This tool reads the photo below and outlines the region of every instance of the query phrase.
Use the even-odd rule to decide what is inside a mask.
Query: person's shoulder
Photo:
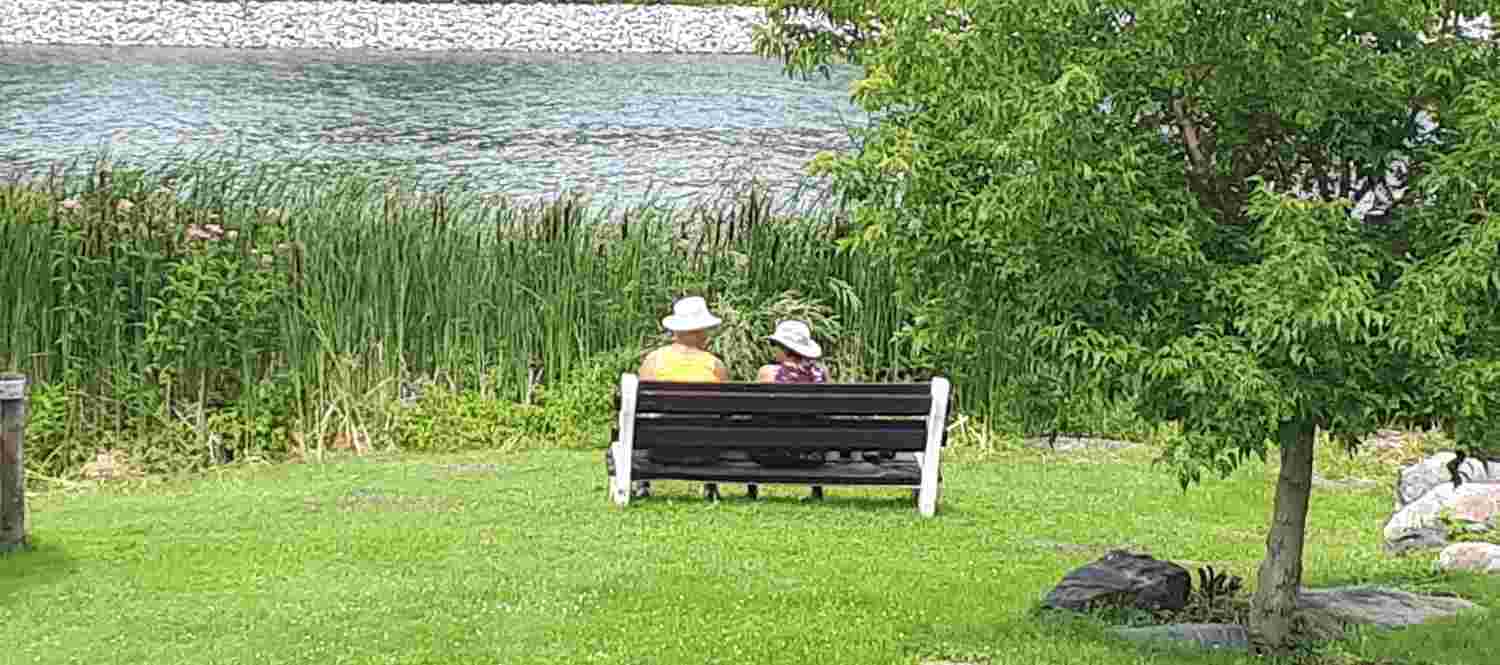
[[[758,370],[757,377],[760,382],[774,382],[776,377],[777,369],[776,365],[762,365]]]
[[[659,360],[665,347],[661,347],[645,353],[641,358],[640,365],[640,372],[645,373],[659,364]]]

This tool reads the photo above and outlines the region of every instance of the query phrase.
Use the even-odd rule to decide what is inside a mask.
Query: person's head
[[[768,341],[772,342],[773,352],[776,362],[799,361],[803,359],[817,359],[823,354],[820,345],[812,339],[810,328],[805,322],[796,320],[780,321],[773,334],[767,337]]]
[[[683,298],[674,303],[673,313],[662,320],[662,325],[671,332],[675,343],[700,349],[706,346],[709,336],[709,332],[720,324],[721,320],[709,312],[705,301],[702,297],[693,296]]]

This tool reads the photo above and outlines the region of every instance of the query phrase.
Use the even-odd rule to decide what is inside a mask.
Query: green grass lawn
[[[716,506],[697,499],[695,484],[658,483],[658,497],[619,511],[608,506],[599,453],[545,451],[507,456],[389,457],[231,470],[196,479],[43,494],[32,499],[35,551],[0,559],[0,663],[707,663],[884,664],[943,658],[1004,663],[1235,663],[1252,659],[1146,650],[1107,638],[1097,622],[1035,619],[1030,610],[1061,575],[1117,546],[1131,546],[1190,565],[1210,563],[1253,580],[1270,502],[1269,470],[1259,465],[1183,494],[1171,476],[1146,464],[1144,452],[1055,455],[1016,453],[998,461],[949,464],[942,510],[936,519],[921,520],[900,491],[833,489],[821,505],[800,501],[797,488],[766,488],[769,497],[750,503],[736,485]],[[1307,575],[1309,586],[1391,581],[1418,590],[1449,589],[1500,607],[1500,580],[1432,575],[1429,557],[1395,560],[1380,555],[1378,537],[1391,503],[1389,488],[1367,491],[1318,491],[1312,507]],[[1418,653],[1430,662],[1493,664],[1500,621],[1479,617],[1362,638],[1350,648],[1367,655]]]

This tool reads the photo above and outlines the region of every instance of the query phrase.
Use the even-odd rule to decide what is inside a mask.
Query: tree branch
[[[1206,177],[1210,170],[1211,164],[1202,149],[1202,139],[1197,126],[1187,115],[1185,99],[1180,97],[1172,100],[1172,107],[1179,128],[1183,135],[1185,145],[1188,151],[1194,172],[1201,177]]]

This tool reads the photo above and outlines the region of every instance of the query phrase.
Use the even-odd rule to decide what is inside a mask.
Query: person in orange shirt
[[[729,378],[727,368],[721,360],[706,349],[711,331],[723,322],[711,313],[702,297],[692,296],[680,299],[673,305],[673,313],[662,320],[662,326],[672,332],[672,342],[647,354],[638,371],[639,378],[643,381],[704,383],[728,382]],[[649,481],[640,481],[635,484],[634,496],[639,497],[649,496]],[[715,499],[719,497],[717,483],[704,483],[705,498]]]
[[[645,357],[638,373],[642,381],[715,383],[729,381],[727,369],[722,361],[706,350],[710,331],[723,322],[710,313],[703,298],[692,295],[674,303],[673,314],[662,319],[662,325],[672,332],[673,341],[668,345],[654,350]]]

